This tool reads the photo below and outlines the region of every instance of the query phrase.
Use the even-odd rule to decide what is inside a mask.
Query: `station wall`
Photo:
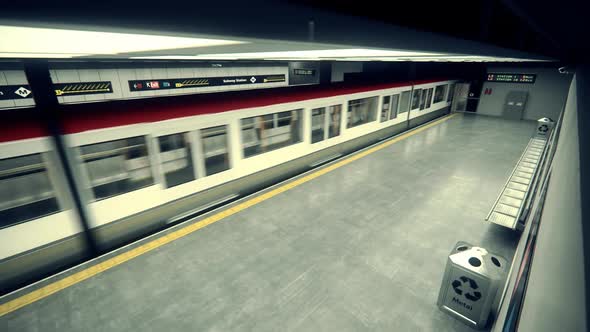
[[[288,85],[289,77],[289,69],[286,65],[282,66],[254,67],[224,67],[218,68],[192,67],[188,65],[184,67],[160,65],[155,65],[151,67],[140,68],[126,67],[102,68],[75,68],[69,69],[55,68],[50,70],[51,76],[54,83],[77,83],[101,81],[112,82],[112,93],[104,94],[93,94],[62,96],[58,96],[59,103],[75,103],[97,101],[140,98],[162,96],[229,91],[251,89],[283,87]],[[256,75],[284,75],[284,80],[276,83],[258,81],[251,83],[232,85],[195,87],[178,89],[165,89],[154,91],[131,91],[128,82],[136,80],[152,80],[212,77],[233,77],[254,76]]]
[[[344,73],[358,73],[363,72],[363,62],[332,62],[331,82],[340,82],[344,81]]]
[[[578,102],[579,98],[576,79],[574,77],[568,94],[558,143],[553,160],[551,175],[547,188],[546,198],[541,217],[528,281],[519,320],[518,331],[530,332],[559,331],[587,331],[585,287],[584,242],[583,229],[581,185],[581,167],[580,140],[582,133],[579,129],[579,119],[581,112]],[[492,332],[501,332],[505,321],[508,320],[507,311],[518,274],[518,269],[525,251],[531,224],[529,220],[518,245],[505,298]]]
[[[572,77],[558,72],[557,68],[528,68],[508,67],[490,66],[487,70],[488,73],[516,73],[537,74],[535,84],[525,84],[494,82],[484,82],[478,105],[477,113],[480,114],[494,116],[502,116],[503,109],[505,100],[508,93],[513,90],[524,91],[528,91],[528,97],[523,117],[526,120],[536,120],[543,117],[549,117],[555,121],[564,106]],[[492,89],[492,95],[484,94],[483,91],[490,88]]]

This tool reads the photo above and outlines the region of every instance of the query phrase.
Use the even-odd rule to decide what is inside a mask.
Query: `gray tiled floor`
[[[456,241],[462,240],[486,247],[511,259],[518,238],[513,233],[483,221],[485,216],[529,139],[534,124],[479,116],[459,116],[452,119],[268,200],[203,229],[1,318],[0,329],[4,331],[366,331],[472,331],[436,308],[436,299],[447,254]]]

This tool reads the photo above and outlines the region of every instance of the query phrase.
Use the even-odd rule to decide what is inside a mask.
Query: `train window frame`
[[[197,180],[199,177],[197,170],[197,162],[195,159],[195,143],[190,131],[182,132],[161,135],[154,138],[158,147],[157,151],[158,155],[158,162],[163,184],[165,189],[173,188],[177,186]],[[171,163],[182,159],[177,156],[172,155],[172,150],[180,150],[184,148],[186,149],[184,158],[188,161],[185,167],[168,172],[165,169],[165,163]],[[181,134],[185,142],[185,147],[181,148],[162,150],[162,138],[170,138]],[[186,171],[181,176],[186,178],[179,180],[171,180],[174,175],[181,174],[183,169],[187,169],[190,171]],[[163,160],[165,154],[171,155],[172,158],[176,157],[175,159]]]
[[[336,137],[340,136],[341,132],[342,124],[342,111],[343,105],[340,103],[336,104],[327,105],[319,106],[313,106],[310,110],[310,117],[309,121],[310,127],[310,144],[314,144],[326,141]],[[322,138],[314,142],[313,129],[313,112],[318,110],[324,110],[324,115],[322,121]]]
[[[12,201],[2,199],[0,202],[0,229],[7,228],[39,219],[65,211],[66,207],[59,191],[60,187],[51,169],[52,166],[48,157],[48,152],[34,152],[20,155],[0,159],[0,183],[2,183],[2,188],[6,188],[11,191],[5,196],[15,197],[18,193],[32,189],[38,189],[40,182],[50,189],[40,194],[35,194],[27,200],[27,196]],[[37,176],[36,185],[11,184],[7,184],[6,181],[17,182],[23,182],[24,178],[31,180],[31,176]],[[2,167],[3,163],[9,164],[8,160],[17,160],[20,159],[20,165],[12,167]],[[34,164],[26,163],[22,164],[23,158],[36,159]],[[36,213],[40,210],[35,211],[34,207],[41,207],[41,213]],[[47,205],[43,209],[43,204]],[[37,175],[41,175],[40,179]],[[10,209],[13,213],[12,217]]]
[[[340,136],[345,126],[343,123],[347,119],[343,115],[343,111],[344,105],[340,103],[336,104],[333,104],[327,107],[327,115],[326,119],[328,127],[327,134],[327,139],[331,139]]]
[[[412,90],[407,90],[405,91],[401,91],[399,100],[400,99],[398,107],[398,116],[401,114],[405,113],[410,111],[412,98]],[[401,107],[403,106],[402,101],[404,98],[404,96],[407,96],[407,107]]]
[[[391,99],[393,98],[389,95],[385,96],[382,96],[381,108],[380,117],[380,122],[385,122],[389,120],[389,117],[392,104]],[[387,98],[387,103],[386,101]]]
[[[418,88],[413,90],[411,98],[410,109],[411,111],[420,109],[420,102],[422,93],[422,89],[420,88]]]
[[[390,109],[389,120],[393,120],[397,118],[399,113],[400,95],[400,93],[395,94],[391,95],[390,103],[391,103]]]
[[[431,107],[432,106],[433,88],[431,88],[427,89],[427,91],[425,105],[425,109],[427,109]]]
[[[315,107],[310,110],[310,136],[311,134],[310,140],[311,144],[315,144],[323,141],[327,139],[327,135],[326,131],[328,124],[327,117],[328,119],[327,112],[327,107]],[[317,119],[314,124],[314,115],[321,115],[321,118]],[[319,129],[314,129],[314,126],[319,124]],[[317,112],[319,114],[313,114]]]
[[[198,129],[198,136],[201,147],[200,153],[201,159],[203,176],[207,177],[227,171],[232,168],[231,145],[230,129],[228,124],[222,124],[203,128]],[[215,150],[216,153],[209,157],[206,156],[208,155],[206,140],[207,138],[221,135],[214,135],[206,137],[204,136],[207,132],[211,132],[215,133],[215,130],[223,132],[224,140],[223,148]],[[217,158],[221,156],[222,157],[224,166],[211,172],[207,163],[208,159]]]
[[[153,148],[150,147],[150,136],[141,134],[130,137],[122,137],[105,141],[94,142],[77,146],[77,150],[79,162],[79,166],[84,172],[86,179],[86,188],[88,189],[91,200],[90,204],[97,202],[119,196],[137,191],[157,184],[155,167],[160,167],[153,164],[153,157],[154,153]],[[145,163],[148,164],[139,169],[148,169],[149,176],[145,182],[128,190],[121,190],[117,192],[102,196],[97,195],[97,191],[93,188],[106,184],[109,184],[117,181],[108,182],[94,186],[90,171],[89,170],[83,149],[93,146],[121,141],[127,141],[134,139],[143,139],[145,148],[145,155],[140,158],[145,158]],[[123,146],[114,150],[126,150]],[[142,144],[136,144],[130,148],[134,148]],[[93,152],[98,153],[106,151]]]
[[[239,119],[240,129],[240,139],[242,155],[244,159],[252,157],[304,142],[303,131],[303,125],[304,107],[292,109],[269,113],[265,113]],[[289,117],[289,124],[282,123],[279,127],[279,114],[281,114],[281,121]],[[288,132],[289,138],[272,144],[275,139],[278,140]],[[245,140],[247,136],[254,137],[253,143]],[[269,128],[270,118],[272,118],[273,125]],[[283,127],[288,127],[291,129],[287,131]],[[248,131],[252,129],[253,135]],[[284,116],[290,112],[290,116]],[[272,129],[275,133],[270,132]]]
[[[440,84],[442,85],[437,85],[435,88],[433,99],[433,104],[436,104],[441,102],[444,101],[447,94],[448,84]],[[437,97],[438,95],[438,99]]]
[[[346,128],[349,129],[357,127],[377,121],[377,117],[379,105],[380,96],[371,96],[367,97],[348,100],[347,105],[347,115]],[[354,113],[362,109],[359,108],[355,109],[352,108],[368,104],[367,112],[358,112],[361,114],[356,114]],[[351,122],[351,118],[356,117],[361,121]],[[363,114],[366,117],[363,120]]]
[[[419,106],[420,104],[419,110],[424,112],[426,103],[427,90],[426,88],[423,88],[421,94],[420,99],[420,101]]]

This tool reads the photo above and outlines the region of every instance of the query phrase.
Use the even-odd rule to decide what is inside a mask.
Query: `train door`
[[[454,90],[452,90],[448,93],[452,93],[452,100],[451,112],[465,112],[467,109],[470,87],[471,83],[456,83]]]

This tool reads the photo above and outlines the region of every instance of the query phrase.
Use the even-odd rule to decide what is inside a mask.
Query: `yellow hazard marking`
[[[96,275],[100,273],[180,238],[225,218],[271,198],[283,192],[303,184],[332,171],[355,161],[441,123],[454,117],[459,114],[452,114],[412,130],[359,153],[353,155],[326,167],[320,169],[295,180],[238,204],[230,208],[179,229],[120,254],[80,271],[44,286],[31,292],[0,305],[0,317],[49,296],[57,292]]]

